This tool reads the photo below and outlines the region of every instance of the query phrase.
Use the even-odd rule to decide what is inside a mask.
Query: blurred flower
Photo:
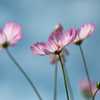
[[[10,22],[6,23],[3,29],[4,30],[0,30],[0,50],[4,50],[3,49],[8,47],[9,46],[15,46],[18,42],[18,41],[24,37],[23,33],[22,35],[21,32],[22,30],[21,25],[18,24],[13,22],[9,23]]]
[[[74,27],[72,31],[72,29],[70,29],[67,31],[66,32],[64,35],[63,33],[59,31],[55,32],[51,32],[53,33],[49,36],[48,40],[50,41],[45,43],[42,42],[38,43],[38,42],[32,46],[30,47],[32,52],[37,55],[43,56],[42,55],[56,54],[60,53],[64,47],[71,43],[72,43],[76,36],[76,31]]]
[[[80,81],[79,84],[79,88],[85,98],[91,98],[92,97],[91,94],[89,85],[88,80],[84,79]],[[91,82],[91,84],[93,96],[95,92],[96,92],[97,88],[95,83],[93,82]],[[98,93],[95,95],[98,95],[99,91]]]
[[[65,56],[66,54],[66,56],[70,54],[69,53],[67,49],[65,47],[60,54],[60,56],[62,60],[63,65],[65,65],[65,60],[66,62]],[[51,54],[50,57],[50,63],[53,64],[55,63],[55,55],[57,59],[58,62],[59,60],[59,56],[54,54]]]
[[[63,27],[60,23],[56,25],[54,29],[55,32],[60,31],[62,32],[63,31]]]
[[[81,45],[82,40],[92,35],[94,31],[94,27],[95,27],[92,23],[88,23],[88,24],[85,23],[82,27],[81,25],[81,29],[79,29],[75,32],[77,32],[77,35],[73,43],[75,43],[79,45],[80,43]]]

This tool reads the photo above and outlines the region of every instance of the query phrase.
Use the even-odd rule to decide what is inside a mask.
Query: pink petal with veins
[[[43,56],[41,55],[46,55],[42,49],[44,49],[42,48],[46,46],[46,44],[42,42],[39,43],[38,41],[37,43],[30,47],[32,52],[37,55]]]
[[[72,29],[68,29],[70,30],[66,31],[65,35],[64,33],[62,37],[63,46],[66,46],[73,42],[76,37],[76,31],[74,27],[72,31]]]
[[[63,44],[61,42],[61,40],[63,33],[59,31],[55,32],[52,32],[48,39],[50,42],[52,40],[53,41],[57,44],[61,44],[59,45]]]
[[[57,50],[59,49],[57,45],[54,41],[50,40],[52,41],[46,42],[46,47],[43,48],[43,51],[48,55],[53,53]]]

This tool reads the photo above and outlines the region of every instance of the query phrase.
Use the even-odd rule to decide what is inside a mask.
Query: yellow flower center
[[[60,48],[61,47],[60,44],[58,44],[56,45]]]

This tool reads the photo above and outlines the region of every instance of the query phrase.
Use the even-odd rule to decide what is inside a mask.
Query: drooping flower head
[[[80,29],[79,29],[75,32],[77,32],[77,35],[73,43],[77,44],[78,45],[82,43],[82,39],[83,40],[88,37],[92,35],[94,31],[94,27],[95,27],[92,23],[88,23],[87,25],[86,23],[80,27],[82,28]]]
[[[4,50],[3,49],[8,47],[9,46],[15,46],[18,42],[18,41],[24,37],[23,33],[22,35],[21,32],[22,30],[21,25],[13,22],[9,23],[10,22],[6,23],[3,29],[4,30],[0,30],[0,50]]]
[[[64,35],[63,33],[59,31],[55,32],[52,32],[48,39],[50,41],[45,43],[42,42],[38,43],[38,42],[32,46],[30,47],[32,52],[37,55],[41,55],[40,56],[44,55],[55,54],[53,53],[57,54],[60,53],[63,48],[73,42],[76,36],[76,32],[75,28],[71,29],[70,29],[67,31],[66,32]]]
[[[91,98],[91,96],[92,98],[90,89],[89,85],[88,80],[84,79],[80,81],[79,84],[79,89],[85,98]],[[95,93],[97,89],[96,85],[92,80],[91,82],[92,94],[94,94]],[[99,91],[98,93],[95,95],[98,95]]]
[[[54,29],[55,32],[60,31],[62,32],[63,31],[63,27],[60,23],[56,25]]]
[[[60,54],[60,56],[64,67],[66,61],[65,56],[68,56],[69,54],[68,50],[65,48],[64,48]],[[58,62],[59,60],[59,56],[54,54],[51,54],[50,57],[50,63],[53,64],[55,63],[55,55],[57,59]]]

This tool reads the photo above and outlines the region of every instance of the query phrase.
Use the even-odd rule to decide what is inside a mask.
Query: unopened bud
[[[57,24],[54,29],[55,32],[60,31],[62,32],[63,30],[63,26],[61,24]]]
[[[100,82],[96,82],[96,86],[99,90],[100,88]]]

